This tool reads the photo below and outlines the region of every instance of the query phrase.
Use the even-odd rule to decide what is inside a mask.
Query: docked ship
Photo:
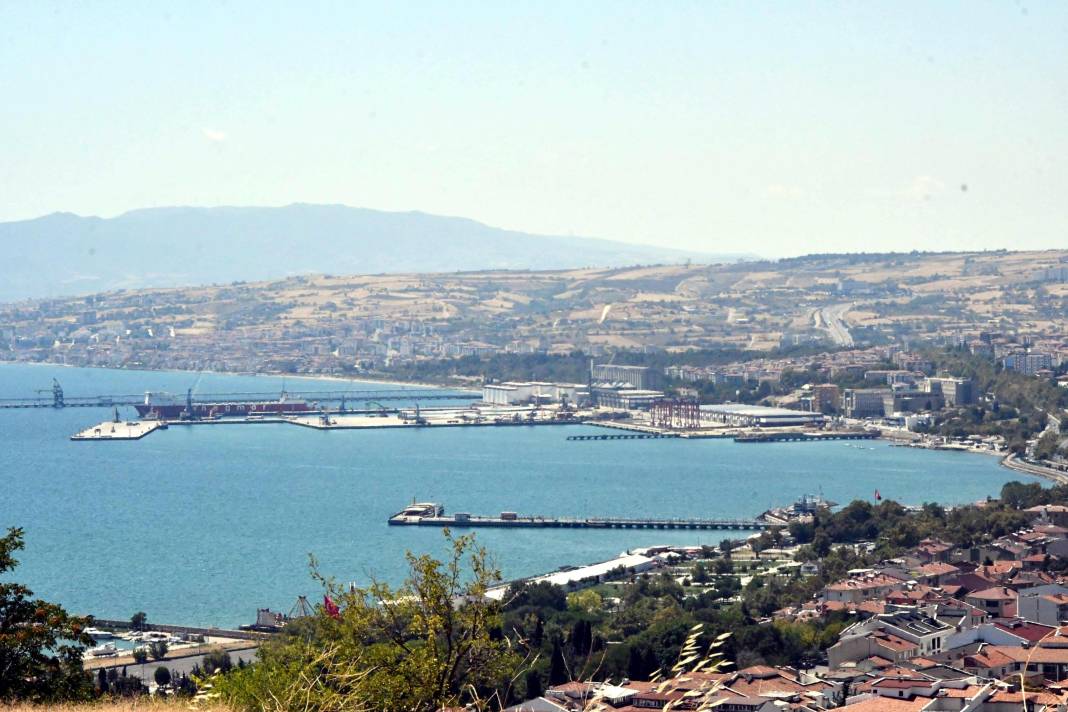
[[[166,420],[199,419],[221,417],[240,417],[310,413],[315,409],[304,399],[291,399],[284,390],[278,399],[267,401],[194,401],[190,390],[184,399],[173,394],[162,392],[146,392],[144,402],[134,406],[140,417],[148,419]]]

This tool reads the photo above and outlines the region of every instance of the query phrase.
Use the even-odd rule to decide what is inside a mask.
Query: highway
[[[854,341],[843,319],[844,315],[852,308],[851,302],[822,308],[820,312],[820,316],[825,326],[824,327],[836,345],[847,347],[854,347]]]

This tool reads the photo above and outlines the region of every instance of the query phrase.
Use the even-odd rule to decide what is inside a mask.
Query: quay
[[[74,434],[69,439],[73,441],[129,441],[140,440],[156,430],[167,428],[167,423],[160,421],[106,421]]]
[[[666,432],[662,433],[640,432],[633,432],[635,433],[619,434],[579,435],[568,436],[565,440],[572,441],[593,441],[616,440],[650,439],[673,438],[677,438],[681,436],[677,433]]]
[[[498,517],[477,515],[460,512],[453,515],[446,515],[442,506],[436,503],[415,503],[390,517],[387,524],[396,526],[479,527],[605,529],[721,530],[764,530],[772,527],[769,523],[756,519],[714,519],[692,518],[668,519],[622,517],[554,517],[519,515],[514,512],[502,512]]]
[[[880,437],[879,432],[865,432],[855,433],[845,432],[823,433],[807,433],[793,431],[795,432],[780,432],[739,435],[734,437],[734,442],[743,443],[788,442],[808,442],[838,440],[874,440]]]

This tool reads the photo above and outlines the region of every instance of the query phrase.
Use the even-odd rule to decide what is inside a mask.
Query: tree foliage
[[[69,615],[60,605],[33,598],[32,590],[18,583],[4,582],[0,584],[0,701],[27,700],[39,703],[89,699],[94,695],[93,678],[82,670],[82,657],[85,647],[92,644],[92,639],[85,631],[91,619]],[[13,554],[24,548],[24,531],[20,528],[11,528],[0,540],[0,576],[15,569],[18,563]]]
[[[408,553],[409,576],[403,585],[395,589],[377,582],[363,588],[344,589],[314,572],[339,610],[331,616],[332,605],[321,606],[316,615],[286,627],[286,633],[261,648],[258,663],[222,677],[215,689],[235,708],[248,710],[301,708],[309,710],[364,709],[387,710],[428,710],[480,701],[497,691],[506,689],[519,662],[501,628],[500,604],[485,597],[488,588],[501,579],[485,552],[470,536],[453,537],[446,531],[450,554],[445,562]]]

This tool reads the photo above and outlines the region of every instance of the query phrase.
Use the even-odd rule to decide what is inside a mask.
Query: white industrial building
[[[482,402],[492,405],[518,405],[556,403],[567,402],[573,405],[581,405],[589,400],[589,391],[586,385],[578,384],[539,382],[503,382],[498,384],[485,384],[482,390]]]
[[[721,404],[719,405],[702,405],[699,409],[701,422],[724,424],[737,427],[775,427],[819,425],[825,421],[822,413],[744,404]]]

